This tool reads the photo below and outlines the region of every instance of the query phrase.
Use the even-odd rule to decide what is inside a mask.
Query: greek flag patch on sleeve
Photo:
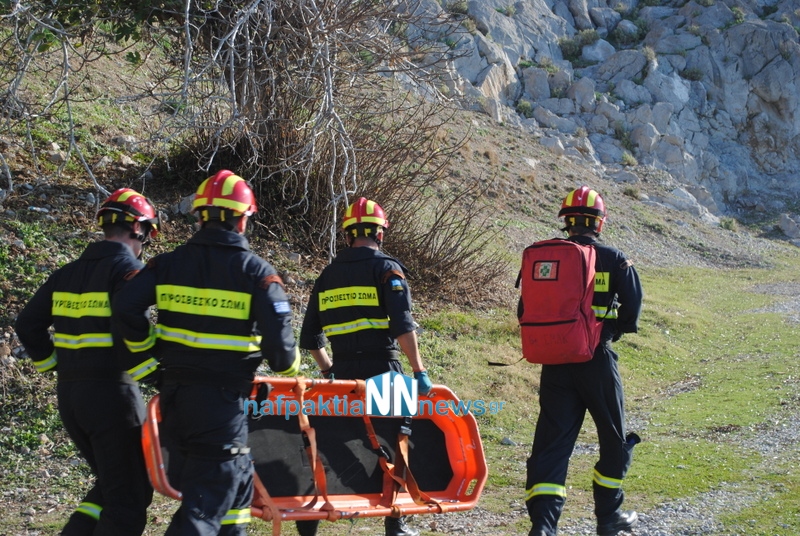
[[[281,301],[275,302],[273,304],[276,314],[288,314],[291,310],[290,305],[288,301]]]

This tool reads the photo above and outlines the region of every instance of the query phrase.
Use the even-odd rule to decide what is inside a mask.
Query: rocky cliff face
[[[419,8],[429,22],[408,30],[451,48],[451,59],[443,72],[443,90],[467,107],[480,108],[495,119],[524,129],[555,151],[584,160],[618,180],[637,180],[632,173],[619,173],[621,167],[635,162],[667,171],[683,186],[678,194],[684,203],[699,206],[707,217],[744,210],[789,211],[800,191],[800,181],[794,177],[800,163],[800,43],[800,10],[796,0],[661,0],[441,0],[421,0]]]

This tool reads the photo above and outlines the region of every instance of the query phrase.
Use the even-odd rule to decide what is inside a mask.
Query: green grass
[[[629,507],[649,511],[670,500],[689,505],[710,490],[741,494],[740,509],[724,513],[725,533],[788,534],[799,528],[800,472],[796,462],[798,446],[774,459],[749,446],[796,411],[800,401],[800,332],[779,314],[758,312],[782,298],[752,290],[756,285],[800,282],[796,267],[800,253],[788,249],[768,259],[770,269],[639,268],[646,296],[639,333],[627,335],[616,345],[625,386],[629,419],[644,440],[637,448],[625,486]],[[416,316],[423,329],[420,339],[421,352],[433,381],[447,385],[462,398],[506,402],[500,413],[477,416],[490,473],[479,507],[502,516],[503,524],[496,533],[523,533],[529,528],[522,500],[527,457],[538,411],[537,398],[539,367],[522,361],[513,298],[506,307],[481,312],[451,307],[424,308]],[[2,408],[2,426],[13,426],[13,432],[3,437],[2,466],[19,468],[11,474],[11,486],[24,486],[34,475],[42,456],[39,435],[43,433],[57,442],[51,455],[69,459],[76,455],[61,431],[52,401],[41,393],[38,398],[29,394]],[[592,519],[591,472],[597,453],[584,447],[572,456],[567,484],[569,492],[563,523]],[[365,534],[381,530],[379,519],[363,519],[354,524],[342,522],[322,526],[326,535]],[[18,237],[33,247],[50,247],[49,230],[26,222],[10,222]],[[20,257],[0,248],[0,253],[16,262],[3,275],[19,273],[41,282],[35,254]],[[88,485],[84,468],[53,480],[54,488],[64,487],[74,493]],[[577,443],[585,446],[596,445],[595,427],[588,416]],[[166,520],[177,505],[160,497],[152,508]],[[250,527],[250,534],[269,534],[270,525],[256,520]],[[429,536],[431,516],[418,516],[413,523]],[[44,516],[33,525],[41,530],[58,525],[58,519]],[[148,534],[162,534],[164,524],[148,527]],[[492,368],[486,361],[504,362],[510,366]],[[295,534],[292,523],[285,523],[284,533]]]
[[[721,516],[723,522],[737,532],[751,534],[794,534],[800,526],[800,478],[795,461],[800,453],[796,449],[779,459],[771,461],[775,466],[759,472],[758,478],[752,478],[746,483],[755,500],[740,511]]]
[[[25,212],[19,215],[17,220],[4,220],[0,226],[0,232],[14,238],[0,241],[0,305],[0,326],[13,324],[13,318],[9,315],[10,303],[25,302],[45,280],[53,268],[68,262],[68,255],[72,248],[79,247],[86,243],[86,237],[80,234],[61,239],[60,243],[53,240],[53,236],[60,235],[61,231],[55,223],[48,223],[41,219],[38,214]]]
[[[790,257],[777,257],[771,270],[719,270],[688,268],[639,268],[646,294],[640,333],[625,336],[617,345],[630,414],[647,420],[640,434],[645,441],[636,448],[634,462],[625,485],[632,508],[649,509],[669,500],[686,501],[723,485],[737,486],[746,491],[762,480],[775,489],[773,498],[787,503],[764,509],[760,503],[725,517],[738,527],[770,527],[757,534],[778,534],[788,526],[797,527],[800,471],[791,463],[775,470],[759,453],[740,446],[742,440],[755,438],[790,402],[798,400],[800,330],[784,327],[784,319],[778,314],[753,312],[774,303],[778,297],[751,291],[757,283],[796,282],[800,277],[793,268],[797,254],[791,251]],[[438,312],[422,319],[424,356],[430,368],[441,367],[434,380],[444,382],[464,398],[493,396],[510,402],[498,416],[478,418],[491,473],[482,501],[483,507],[507,512],[509,504],[520,500],[531,436],[535,425],[538,367],[523,363],[497,369],[484,366],[483,361],[495,355],[510,363],[520,356],[512,305],[490,317],[463,311]],[[596,455],[580,453],[573,455],[568,482],[570,493],[565,516],[591,518],[591,485],[588,475]],[[595,428],[588,418],[578,443],[596,443]],[[514,531],[525,530],[524,513],[513,524]],[[503,437],[517,442],[517,446],[501,445]]]

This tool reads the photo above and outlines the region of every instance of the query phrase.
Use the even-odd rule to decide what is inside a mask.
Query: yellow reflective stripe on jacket
[[[279,376],[293,377],[298,374],[300,369],[301,359],[299,349],[296,345],[295,350],[295,357],[291,366],[287,369],[283,371],[275,371]]]
[[[566,497],[566,488],[562,485],[551,483],[538,483],[527,489],[525,499],[526,501],[536,496],[543,495],[553,495],[561,497]]]
[[[388,329],[389,325],[389,318],[383,318],[371,319],[363,318],[340,324],[335,324],[323,326],[323,331],[326,336],[332,336],[356,332],[367,329]]]
[[[595,468],[593,482],[603,487],[615,489],[621,488],[622,484],[622,479],[617,479],[605,476],[599,473]]]
[[[78,335],[73,335],[55,332],[53,340],[54,346],[58,348],[77,349],[91,347],[113,347],[113,340],[110,333],[86,333]]]
[[[88,317],[111,317],[110,301],[107,292],[89,292],[80,294],[74,293],[55,291],[52,296],[52,315],[57,316],[75,318]]]
[[[251,517],[250,508],[238,510],[234,509],[228,510],[226,514],[221,521],[221,525],[226,525],[241,524],[250,523]]]
[[[596,318],[599,319],[614,319],[618,318],[618,314],[617,309],[604,306],[593,305],[592,308]]]
[[[596,272],[595,276],[594,285],[594,292],[609,292],[610,272]]]
[[[149,359],[130,369],[128,371],[134,381],[138,381],[151,373],[157,369],[158,365],[158,361],[153,358],[149,358]]]
[[[254,335],[246,336],[238,336],[219,334],[196,332],[189,330],[169,327],[158,323],[156,330],[158,338],[163,340],[185,345],[193,348],[212,349],[245,352],[257,352],[260,348],[261,336]]]
[[[127,339],[122,339],[130,352],[135,353],[143,352],[149,350],[155,346],[157,336],[154,327],[150,324],[147,338],[142,341],[131,341]]]
[[[244,292],[206,288],[199,288],[176,285],[156,285],[158,310],[202,316],[206,317],[210,316],[240,320],[246,320],[250,318],[251,295]]]
[[[349,287],[337,288],[319,293],[319,310],[322,311],[343,307],[358,306],[379,306],[378,291],[376,287],[372,286],[353,286]]]
[[[94,503],[86,502],[82,502],[76,509],[77,512],[87,515],[95,520],[99,520],[103,507]]]
[[[33,365],[38,372],[45,372],[54,368],[57,364],[57,356],[55,350],[50,356],[43,360],[39,361],[33,361]]]

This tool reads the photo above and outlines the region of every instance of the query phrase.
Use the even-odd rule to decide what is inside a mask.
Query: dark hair
[[[126,237],[132,233],[132,227],[130,223],[126,222],[117,222],[113,223],[106,223],[101,225],[101,229],[104,234],[105,238],[113,238]]]
[[[578,235],[590,235],[599,236],[596,230],[596,227],[591,227],[580,225],[576,225],[572,226],[566,226],[561,230],[571,232]]]

